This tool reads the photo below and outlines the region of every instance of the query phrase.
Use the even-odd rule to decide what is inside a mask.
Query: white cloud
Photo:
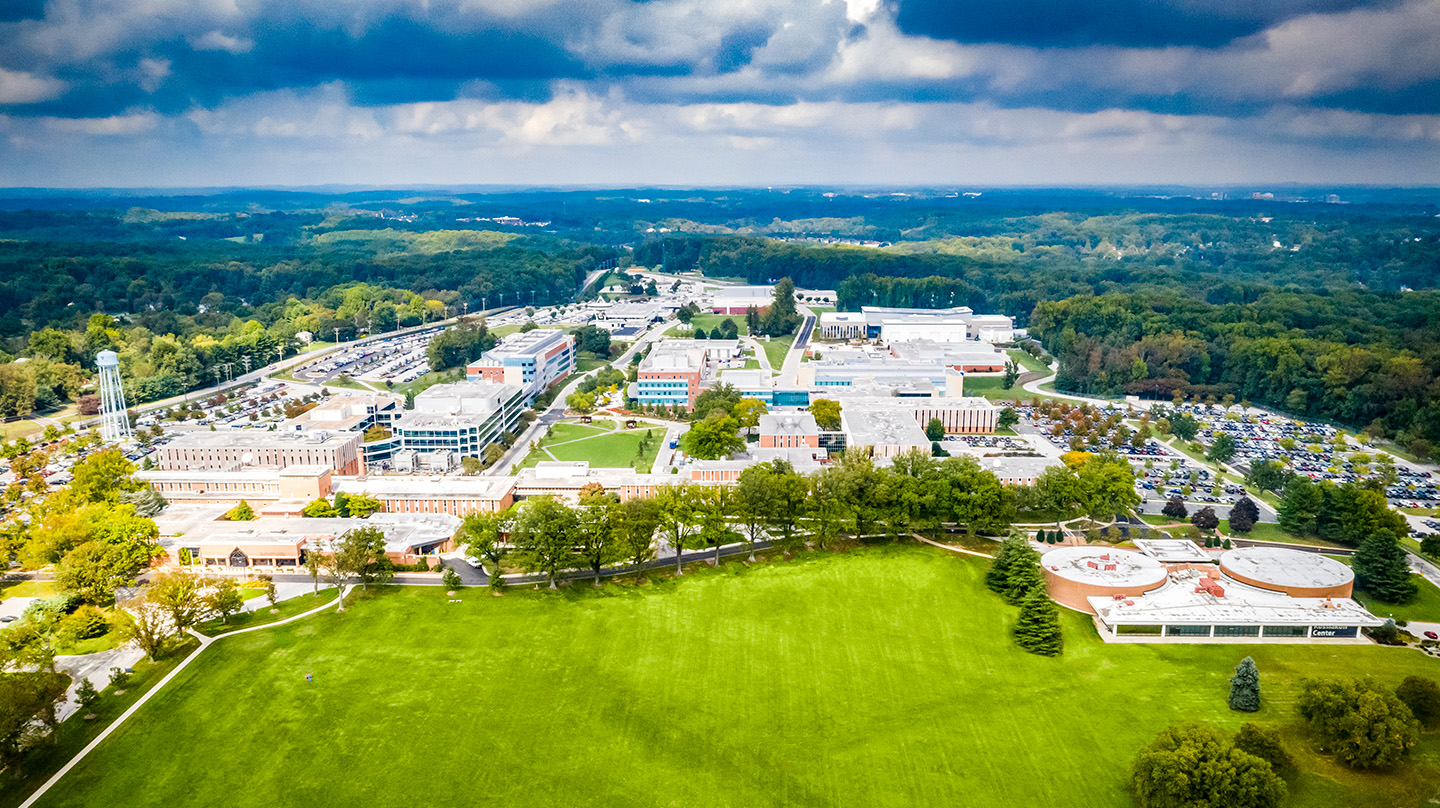
[[[47,127],[57,132],[106,137],[143,134],[154,129],[162,122],[162,117],[152,112],[147,111],[97,118],[68,118],[46,117],[39,120]]]
[[[68,83],[57,79],[35,75],[27,72],[11,71],[0,68],[0,104],[31,104],[51,100],[63,94],[68,87]]]
[[[195,39],[191,40],[191,45],[195,50],[212,51],[224,51],[236,55],[250,52],[255,46],[254,41],[247,38],[228,35],[218,29],[209,31]]]

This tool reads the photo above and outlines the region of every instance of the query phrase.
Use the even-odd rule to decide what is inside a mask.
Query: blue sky
[[[1440,184],[1440,0],[650,0],[48,0],[0,2],[0,186],[165,186],[461,183],[626,185],[1251,183]]]

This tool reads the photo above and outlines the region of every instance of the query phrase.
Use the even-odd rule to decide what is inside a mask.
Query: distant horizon
[[[0,193],[20,193],[159,194],[172,193],[190,195],[254,191],[308,193],[325,192],[412,191],[472,193],[496,190],[541,193],[549,192],[655,190],[666,191],[813,191],[1092,191],[1245,191],[1258,193],[1273,190],[1343,191],[1354,190],[1373,192],[1391,190],[1409,192],[1440,191],[1440,182],[1408,185],[1388,183],[1330,183],[1295,181],[1273,182],[1256,181],[1210,184],[1149,182],[1119,183],[1011,183],[972,184],[953,182],[930,183],[808,183],[786,184],[672,184],[642,183],[630,184],[590,183],[560,184],[523,183],[401,183],[387,184],[355,183],[133,186],[109,185],[83,186],[0,186]]]
[[[945,0],[437,0],[433,2],[258,0],[241,3],[108,3],[101,0],[17,0],[0,7],[0,187],[149,189],[395,187],[904,187],[940,184],[993,187],[1324,185],[1342,187],[1431,187],[1440,179],[1440,0],[1278,0],[1254,5],[1218,0],[983,0],[960,4]]]

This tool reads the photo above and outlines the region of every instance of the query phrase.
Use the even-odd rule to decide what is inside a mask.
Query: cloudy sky
[[[4,0],[0,2],[0,186],[163,186],[464,183],[624,185],[1222,183],[1440,184],[1440,0],[583,0]]]

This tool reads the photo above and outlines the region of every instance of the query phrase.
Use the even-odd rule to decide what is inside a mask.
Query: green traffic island
[[[199,646],[199,640],[187,636],[182,642],[173,643],[158,660],[145,659],[135,664],[123,688],[108,687],[100,691],[98,699],[58,725],[47,741],[33,748],[17,760],[10,761],[4,771],[0,771],[0,806],[15,806],[20,804],[128,709]]]
[[[312,592],[279,602],[272,606],[261,605],[256,610],[234,614],[225,619],[219,618],[208,620],[196,626],[196,630],[209,637],[214,637],[242,629],[265,625],[289,618],[334,601],[336,590],[332,588],[323,588],[317,594]]]

